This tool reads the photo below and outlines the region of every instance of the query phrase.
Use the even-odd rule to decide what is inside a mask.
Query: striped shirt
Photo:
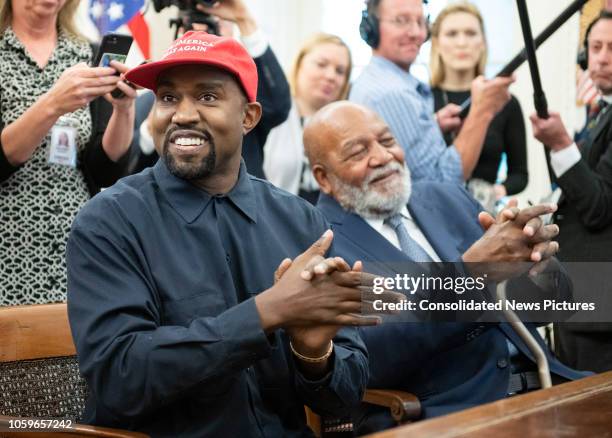
[[[433,114],[433,97],[429,86],[422,83],[409,73],[385,58],[373,56],[369,64],[355,82],[351,89],[349,100],[366,106],[378,113],[389,126],[394,136],[405,151],[407,163],[414,181],[425,180],[463,183],[463,176],[461,159],[454,145],[447,147],[441,132]]]

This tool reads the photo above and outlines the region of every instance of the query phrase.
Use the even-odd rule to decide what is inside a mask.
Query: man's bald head
[[[384,217],[396,212],[404,206],[410,193],[410,185],[409,174],[405,166],[403,150],[397,143],[386,123],[373,111],[357,104],[345,101],[338,101],[324,107],[314,115],[304,130],[304,146],[314,175],[322,191],[333,197],[346,209],[365,217]]]
[[[327,159],[327,155],[339,147],[343,137],[345,137],[350,134],[350,127],[356,123],[364,123],[375,120],[380,123],[384,123],[377,114],[365,107],[348,101],[336,101],[325,106],[318,111],[311,119],[305,127],[303,137],[305,151],[309,159],[311,166],[317,163],[324,163]]]

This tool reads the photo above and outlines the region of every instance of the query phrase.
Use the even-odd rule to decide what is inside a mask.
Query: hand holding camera
[[[179,17],[170,21],[170,26],[176,26],[176,31],[175,38],[179,33],[194,30],[203,30],[212,34],[224,36],[233,36],[232,26],[226,24],[231,23],[235,23],[238,27],[242,36],[246,36],[254,33],[257,29],[257,25],[252,15],[242,0],[153,0],[154,8],[158,12],[167,7],[172,6],[176,6],[179,10]]]
[[[212,2],[204,2],[196,4],[197,9],[202,12],[216,17],[221,20],[236,23],[242,36],[246,36],[254,33],[257,29],[257,24],[250,12],[242,0],[223,0],[210,3]],[[225,34],[222,23],[219,30],[223,36],[231,36]]]

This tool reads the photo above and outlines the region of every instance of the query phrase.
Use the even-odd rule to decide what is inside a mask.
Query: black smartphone
[[[99,48],[94,58],[93,66],[109,67],[111,61],[115,60],[124,64],[134,38],[128,35],[110,33],[105,35],[102,40]],[[117,88],[111,92],[111,95],[116,98],[120,98],[124,96],[123,92]]]

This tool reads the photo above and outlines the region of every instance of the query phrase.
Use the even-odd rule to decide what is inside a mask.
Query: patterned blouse
[[[66,301],[66,279],[65,246],[71,224],[79,209],[90,197],[83,173],[79,168],[48,163],[50,134],[48,134],[28,161],[5,179],[0,179],[0,305],[12,305],[35,304]],[[12,30],[8,28],[0,37],[0,123],[5,126],[15,121],[44,93],[52,87],[64,70],[80,62],[89,62],[92,55],[91,46],[85,41],[79,40],[62,31],[59,32],[57,45],[47,65],[41,69],[27,52]],[[67,115],[72,125],[77,128],[77,147],[79,151],[83,149],[92,135],[92,119],[89,106]]]

